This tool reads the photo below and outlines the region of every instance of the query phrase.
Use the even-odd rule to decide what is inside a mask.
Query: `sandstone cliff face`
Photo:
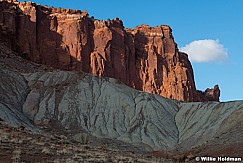
[[[187,54],[179,52],[173,38],[171,28],[168,26],[160,26],[152,28],[146,25],[141,25],[132,30],[128,30],[134,37],[135,46],[136,64],[137,67],[136,72],[137,77],[142,80],[137,82],[138,89],[153,93],[159,94],[166,97],[179,100],[186,101],[195,101],[199,100],[197,97],[192,67],[188,59]]]
[[[198,93],[195,86],[193,72],[190,62],[188,59],[187,54],[179,52],[172,35],[172,31],[170,27],[164,25],[156,27],[150,27],[146,25],[139,26],[134,29],[125,29],[121,20],[117,19],[105,21],[91,19],[87,13],[75,10],[45,7],[29,2],[11,2],[4,1],[0,3],[0,35],[2,40],[7,43],[10,47],[25,57],[35,62],[50,65],[50,66],[67,70],[76,70],[94,74],[94,75],[112,77],[118,79],[127,85],[136,89],[152,93],[158,94],[165,97],[183,101],[218,101],[219,94],[202,93]]]

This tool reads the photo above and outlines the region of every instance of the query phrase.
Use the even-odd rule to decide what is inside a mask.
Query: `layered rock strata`
[[[48,7],[29,2],[5,1],[0,1],[0,39],[22,56],[35,62],[49,65],[56,68],[60,68],[66,70],[76,70],[94,74],[98,76],[103,76],[116,78],[131,87],[144,91],[161,95],[161,96],[182,101],[219,101],[219,93],[214,94],[208,93],[201,93],[196,91],[192,66],[188,58],[187,54],[179,52],[176,44],[174,41],[171,28],[165,25],[154,27],[150,27],[146,25],[137,26],[135,29],[128,29],[124,28],[122,21],[117,18],[113,20],[96,20],[88,15],[88,13],[75,10]]]

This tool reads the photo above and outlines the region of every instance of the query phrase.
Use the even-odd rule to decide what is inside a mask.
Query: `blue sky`
[[[111,0],[102,1],[94,0],[74,0],[70,1],[52,0],[33,0],[35,2],[44,5],[57,7],[87,10],[90,15],[98,19],[112,19],[118,16],[123,22],[125,27],[133,28],[138,25],[147,24],[151,26],[155,26],[163,24],[170,25],[173,30],[173,34],[176,42],[179,48],[184,47],[194,41],[200,40],[213,40],[221,46],[221,50],[226,53],[228,57],[221,60],[220,55],[215,59],[211,61],[192,61],[197,89],[205,90],[208,87],[212,87],[216,84],[219,84],[221,91],[220,101],[225,101],[238,100],[243,99],[243,88],[241,85],[243,81],[243,0],[236,0],[232,1],[228,0],[186,0],[182,1],[174,0],[166,0],[168,1],[158,0],[151,1],[137,0],[119,0],[121,1]],[[203,55],[205,46],[203,46],[197,50]],[[206,47],[210,46],[207,41],[205,41]],[[216,51],[212,51],[210,55],[214,53]]]

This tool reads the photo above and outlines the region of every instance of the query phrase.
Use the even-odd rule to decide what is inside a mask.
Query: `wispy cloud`
[[[204,40],[197,40],[192,42],[188,44],[184,47],[180,48],[180,51],[187,53],[189,57],[190,61],[195,62],[220,62],[225,60],[226,58],[227,60],[228,55],[227,51],[222,44],[219,43],[219,40],[216,40],[206,39]]]

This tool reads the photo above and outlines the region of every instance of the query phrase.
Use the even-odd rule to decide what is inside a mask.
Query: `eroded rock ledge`
[[[134,29],[128,29],[124,28],[122,21],[118,19],[103,21],[89,17],[88,12],[68,9],[54,8],[40,5],[30,2],[23,2],[0,0],[0,39],[6,43],[10,47],[21,55],[35,62],[48,65],[65,70],[76,70],[94,74],[98,76],[103,76],[116,78],[131,87],[151,93],[158,94],[164,97],[170,98],[182,101],[219,101],[219,90],[217,93],[207,92],[203,93],[196,90],[192,66],[188,58],[187,54],[179,52],[176,44],[174,41],[171,28],[165,25],[154,27],[144,25],[138,26]]]

